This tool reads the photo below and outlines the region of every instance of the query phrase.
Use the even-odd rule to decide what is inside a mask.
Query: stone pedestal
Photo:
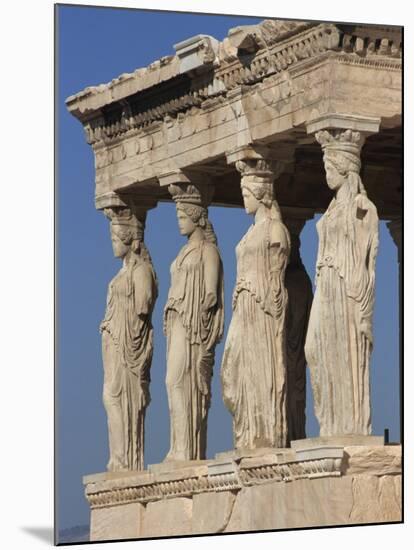
[[[376,441],[360,442],[356,445],[320,441],[316,439],[305,447],[298,444],[296,449],[274,449],[221,453],[213,460],[193,464],[186,462],[182,468],[175,466],[168,471],[151,468],[152,471],[88,475],[84,479],[87,498],[91,507],[91,541],[137,538],[146,538],[227,532],[242,532],[306,527],[393,522],[401,522],[401,445],[382,445]]]

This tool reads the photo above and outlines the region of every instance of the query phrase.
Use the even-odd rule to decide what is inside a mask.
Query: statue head
[[[190,237],[198,227],[203,233],[203,237],[207,240],[216,243],[216,237],[211,223],[208,219],[208,213],[207,206],[211,199],[213,189],[203,186],[197,187],[191,184],[174,184],[169,186],[169,190],[176,204],[177,216],[179,229],[181,234]]]
[[[199,227],[204,230],[206,226],[207,216],[207,210],[201,207],[200,206],[177,202],[176,206],[178,223],[179,228],[182,235],[190,236],[194,232],[197,227]]]
[[[348,186],[350,194],[354,195],[365,192],[359,173],[361,168],[360,153],[363,141],[359,132],[349,130],[341,131],[331,131],[333,132],[323,131],[317,132],[315,136],[317,140],[322,146],[327,183],[330,189],[336,191],[344,185]]]
[[[246,213],[251,214],[255,214],[261,205],[262,204],[267,208],[271,208],[274,199],[273,194],[273,184],[265,181],[260,181],[254,176],[245,176],[242,180],[241,186],[243,199]]]
[[[104,208],[104,212],[111,222],[111,236],[113,251],[116,257],[124,258],[128,253],[132,252],[139,255],[143,244],[145,224],[145,220],[137,218],[131,208],[125,207]]]
[[[241,188],[245,209],[248,214],[255,214],[262,206],[271,218],[281,219],[280,211],[274,196],[274,179],[279,176],[283,169],[283,164],[280,162],[267,161],[263,159],[256,160],[245,160],[236,162],[236,168],[242,174],[241,183]]]

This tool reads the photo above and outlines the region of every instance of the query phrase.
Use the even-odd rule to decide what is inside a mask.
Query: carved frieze
[[[101,487],[96,491],[93,483],[87,484],[85,494],[92,509],[134,502],[146,503],[152,501],[170,498],[183,497],[206,492],[238,491],[243,488],[270,482],[286,482],[298,479],[322,477],[336,477],[341,476],[341,470],[342,458],[326,452],[326,457],[312,460],[294,460],[284,463],[279,463],[275,454],[274,463],[268,464],[266,460],[257,459],[257,465],[244,466],[243,461],[235,466],[235,470],[211,475],[205,471],[196,476],[193,471],[179,479],[158,479],[153,476],[146,479],[145,476],[131,480],[131,485],[105,490]]]

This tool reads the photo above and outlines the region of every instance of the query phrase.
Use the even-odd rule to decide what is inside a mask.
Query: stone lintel
[[[343,446],[341,447],[350,446],[384,446],[384,436],[347,435],[343,435],[341,436],[324,436],[304,439],[291,441],[291,446],[296,452],[301,451],[306,449],[319,448],[323,446],[333,447]]]
[[[124,193],[109,192],[107,193],[95,196],[95,208],[98,210],[102,210],[106,208],[121,207],[128,207],[133,202],[136,211],[136,209],[142,210],[143,213],[157,206],[157,199],[152,196],[135,193],[128,194]]]
[[[380,118],[361,116],[351,114],[333,113],[327,113],[311,120],[306,124],[307,134],[313,134],[321,130],[340,129],[349,129],[361,132],[365,134],[371,134],[378,133],[381,121]]]

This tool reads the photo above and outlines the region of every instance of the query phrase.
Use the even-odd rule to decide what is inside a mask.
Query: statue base
[[[91,508],[90,540],[95,541],[252,531],[355,524],[401,522],[401,445],[384,445],[376,444],[343,445],[331,440],[327,442],[308,439],[306,445],[297,444],[291,449],[271,449],[232,451],[218,454],[214,460],[186,462],[180,467],[175,463],[173,468],[156,467],[140,472],[101,473],[84,477],[85,493]]]

